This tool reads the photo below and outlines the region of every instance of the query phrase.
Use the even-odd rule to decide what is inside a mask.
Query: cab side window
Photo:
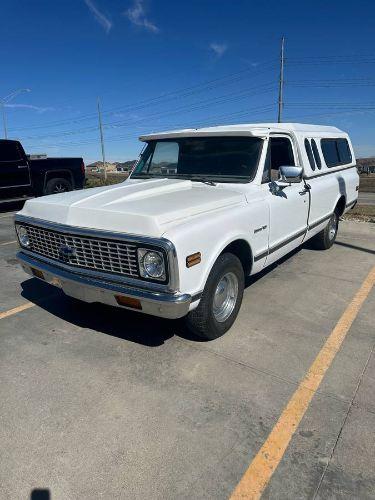
[[[304,142],[305,146],[306,153],[310,164],[311,169],[314,171],[316,167],[316,165],[314,157],[310,143],[310,141],[306,138]]]
[[[266,183],[279,178],[279,170],[280,166],[294,166],[295,162],[292,145],[290,139],[283,137],[272,137],[269,141],[268,149],[263,173],[262,182]]]
[[[313,152],[314,157],[316,165],[319,170],[321,170],[322,165],[319,152],[317,147],[316,142],[313,138],[311,141],[311,145]]]
[[[0,141],[0,161],[3,162],[16,161],[20,159],[21,157],[20,153],[17,146],[17,142],[16,141],[12,141],[2,140],[4,141]]]
[[[342,138],[333,139],[321,139],[321,146],[323,154],[326,164],[329,168],[334,167],[341,165],[350,164],[352,161],[352,157],[348,142],[346,139]]]

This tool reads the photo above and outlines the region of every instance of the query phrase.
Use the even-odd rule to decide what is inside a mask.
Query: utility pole
[[[3,123],[4,133],[4,138],[7,139],[7,127],[6,120],[5,107],[5,103],[2,101],[0,101],[0,103],[2,110]]]
[[[282,119],[283,103],[283,97],[284,75],[284,46],[285,40],[284,35],[281,40],[280,62],[279,88],[278,107],[278,123],[281,123]]]
[[[98,115],[99,127],[101,144],[102,158],[104,177],[105,182],[107,179],[107,173],[105,157],[104,141],[103,132],[102,121],[101,114],[100,101],[98,97],[97,103]]]

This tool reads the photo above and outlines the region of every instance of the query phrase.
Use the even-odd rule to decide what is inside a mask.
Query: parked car
[[[16,228],[20,245],[18,259],[27,273],[62,288],[66,294],[88,302],[100,302],[166,318],[186,317],[186,323],[193,332],[204,339],[213,339],[222,335],[231,327],[241,306],[246,276],[256,274],[310,238],[318,249],[329,249],[336,239],[340,216],[357,202],[359,179],[349,136],[337,128],[299,124],[256,124],[252,125],[235,125],[159,133],[141,137],[147,144],[130,178],[120,184],[92,189],[87,192],[61,194],[28,201],[16,218]]]
[[[47,194],[59,193],[83,188],[85,176],[85,166],[82,158],[36,158],[32,156],[27,156],[20,142],[12,140],[0,140],[0,201],[10,200],[30,196],[39,196]]]

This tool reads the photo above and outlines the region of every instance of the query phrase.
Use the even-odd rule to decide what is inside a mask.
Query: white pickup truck
[[[166,318],[186,317],[186,325],[197,335],[208,340],[219,337],[231,327],[241,306],[246,276],[256,274],[312,237],[316,248],[329,249],[335,240],[340,216],[357,202],[359,181],[353,150],[348,135],[335,127],[280,123],[223,126],[158,133],[140,137],[147,144],[131,176],[122,184],[49,196],[28,201],[16,217],[16,229],[20,245],[18,258],[26,272],[61,288],[67,295],[89,302],[100,302]]]

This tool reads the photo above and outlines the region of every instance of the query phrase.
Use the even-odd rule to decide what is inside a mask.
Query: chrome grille
[[[139,277],[137,262],[136,246],[127,242],[107,239],[101,239],[73,234],[63,233],[41,227],[25,225],[31,244],[31,250],[43,256],[78,267],[122,274],[132,277]],[[65,246],[74,249],[74,253],[64,260],[61,255],[61,247]]]

